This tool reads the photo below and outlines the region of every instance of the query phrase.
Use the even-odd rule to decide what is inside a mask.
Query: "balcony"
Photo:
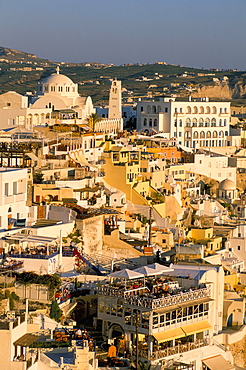
[[[4,196],[4,204],[7,204],[15,202],[14,201],[14,195],[10,195],[8,196]]]
[[[25,199],[25,193],[20,193],[16,195],[15,196],[15,202],[18,202],[26,200]]]
[[[154,353],[150,354],[147,350],[139,349],[139,357],[150,360],[158,360],[166,357],[176,355],[174,354],[179,354],[193,350],[206,346],[210,344],[210,340],[209,338],[205,338],[203,339],[197,340],[193,342],[190,342],[182,344],[182,343],[175,346],[166,348],[161,350],[156,350]]]
[[[98,287],[98,294],[123,298],[124,302],[130,305],[142,307],[144,308],[155,309],[167,307],[187,302],[195,301],[198,299],[210,297],[211,293],[210,288],[206,287],[205,288],[197,289],[187,292],[180,292],[176,294],[171,295],[159,298],[156,298],[151,295],[144,296],[138,295],[128,295],[126,291],[116,289],[109,287]],[[141,288],[141,290],[144,291],[146,287]],[[138,293],[137,288],[135,293]]]

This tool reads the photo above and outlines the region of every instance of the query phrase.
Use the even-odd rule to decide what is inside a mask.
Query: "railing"
[[[186,302],[208,297],[210,296],[210,288],[203,288],[195,290],[188,292],[175,294],[168,296],[160,298],[147,297],[143,297],[138,295],[133,295],[127,296],[123,290],[118,290],[113,288],[103,287],[98,287],[98,295],[107,295],[115,297],[119,297],[123,298],[125,302],[131,305],[140,306],[146,308],[156,309],[159,308],[166,307]]]
[[[139,349],[139,357],[145,358],[151,360],[156,360],[160,359],[177,354],[183,353],[186,352],[200,348],[206,346],[210,344],[210,340],[209,338],[205,338],[205,339],[196,340],[195,342],[190,342],[183,344],[179,344],[175,346],[166,348],[162,350],[158,350],[151,354],[147,350]]]
[[[22,258],[39,259],[48,259],[54,257],[59,253],[57,252],[55,252],[48,255],[34,254],[11,254],[11,258]]]

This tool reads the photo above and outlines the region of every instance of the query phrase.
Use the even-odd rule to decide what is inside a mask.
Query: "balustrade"
[[[182,292],[174,294],[159,298],[156,298],[151,295],[149,296],[143,296],[135,294],[131,295],[126,295],[127,291],[122,290],[111,287],[102,287],[98,288],[98,295],[104,295],[123,298],[125,302],[131,305],[139,306],[147,308],[155,309],[175,305],[186,302],[208,297],[210,296],[210,288],[203,288],[194,290],[187,292]]]

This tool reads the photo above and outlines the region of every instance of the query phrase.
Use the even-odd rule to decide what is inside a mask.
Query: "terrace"
[[[205,286],[193,287],[186,289],[179,287],[179,282],[166,279],[159,279],[157,280],[148,278],[148,279],[145,283],[139,282],[125,285],[119,284],[112,285],[108,284],[97,288],[98,295],[112,296],[115,297],[122,298],[124,302],[130,305],[137,306],[145,308],[154,309],[162,308],[181,304],[187,302],[195,301],[199,299],[210,297],[211,293],[210,288]]]

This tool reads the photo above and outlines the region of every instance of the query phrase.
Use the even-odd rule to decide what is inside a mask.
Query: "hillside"
[[[142,97],[157,98],[165,96],[176,96],[182,99],[190,95],[195,97],[206,96],[216,100],[223,99],[225,100],[240,99],[240,105],[245,98],[246,88],[245,72],[235,71],[205,70],[168,64],[133,64],[118,66],[95,63],[60,63],[40,58],[33,54],[22,52],[8,48],[0,47],[0,94],[10,90],[23,94],[27,91],[34,92],[37,88],[37,83],[44,78],[55,71],[55,66],[60,65],[61,73],[66,75],[79,85],[79,92],[83,95],[89,95],[92,97],[94,104],[107,104],[110,85],[112,79],[116,77],[122,81],[123,93],[124,102],[129,102],[134,101]]]

